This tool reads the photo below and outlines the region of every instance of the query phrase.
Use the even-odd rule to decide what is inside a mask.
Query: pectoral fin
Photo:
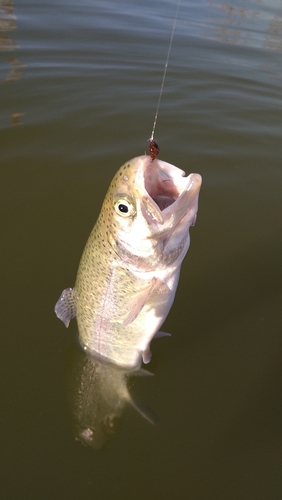
[[[164,284],[162,281],[156,278],[153,278],[150,283],[150,284],[145,290],[141,291],[138,295],[128,302],[127,307],[125,307],[129,310],[129,314],[126,317],[123,323],[123,326],[127,326],[133,322],[138,316],[147,302],[149,298],[153,291],[161,285],[163,286]]]
[[[62,293],[60,297],[55,306],[55,312],[57,316],[60,320],[64,322],[65,326],[68,327],[71,320],[73,318],[76,316],[75,306],[73,294],[73,289],[71,288],[66,288]]]

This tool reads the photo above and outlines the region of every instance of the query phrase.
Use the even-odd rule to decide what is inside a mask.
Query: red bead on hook
[[[150,151],[151,160],[153,161],[157,156],[159,154],[160,150],[156,142],[152,139],[150,139],[149,149]]]

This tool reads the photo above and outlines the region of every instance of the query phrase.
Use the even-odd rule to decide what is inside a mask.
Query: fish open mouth
[[[147,192],[152,199],[156,204],[161,211],[165,210],[165,209],[171,205],[178,199],[180,194],[172,178],[165,171],[158,168],[159,160],[155,160],[149,164],[144,173],[144,186]]]
[[[198,197],[201,185],[201,176],[198,174],[191,174],[187,177],[184,171],[175,166],[158,159],[151,161],[151,158],[145,156],[143,166],[143,182],[145,194],[142,199],[142,211],[148,223],[156,222],[167,225],[171,224],[175,225],[183,216],[189,212],[192,217],[192,211],[194,215],[191,219],[190,225],[194,224],[196,218],[198,203]]]

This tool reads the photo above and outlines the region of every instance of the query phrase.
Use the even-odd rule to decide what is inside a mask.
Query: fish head
[[[103,207],[102,212],[107,219],[108,239],[115,251],[126,264],[137,270],[144,271],[150,271],[163,268],[178,260],[182,261],[189,247],[189,228],[195,224],[198,207],[198,198],[202,180],[200,174],[191,174],[186,177],[184,171],[170,164],[156,158],[152,161],[149,156],[144,155],[133,159],[125,163],[116,174],[107,193]]]

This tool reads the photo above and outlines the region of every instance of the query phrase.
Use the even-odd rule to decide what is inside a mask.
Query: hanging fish
[[[78,325],[80,343],[85,349],[124,367],[137,367],[141,362],[148,363],[151,359],[150,342],[162,325],[172,305],[178,282],[181,264],[190,244],[189,228],[195,224],[198,207],[198,198],[202,180],[199,174],[191,174],[185,178],[185,172],[174,166],[156,158],[156,154],[151,152],[151,157],[146,155],[135,158],[125,163],[117,172],[110,185],[97,221],[89,237],[81,259],[74,288],[69,288],[63,291],[55,307],[56,315],[68,326],[71,319],[76,316]]]

